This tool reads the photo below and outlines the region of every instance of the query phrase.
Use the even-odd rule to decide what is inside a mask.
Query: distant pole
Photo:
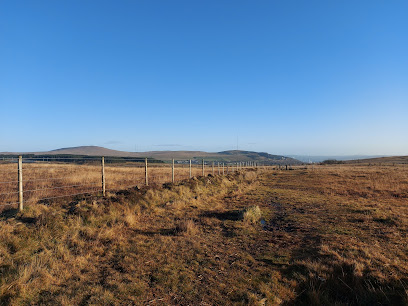
[[[106,193],[105,176],[105,161],[103,156],[101,160],[102,170],[102,187],[103,197],[105,197]]]
[[[23,209],[23,185],[22,168],[22,156],[19,156],[18,161],[18,179],[19,197],[19,210],[22,211]]]
[[[214,171],[214,160],[212,163],[212,174],[214,177],[215,172]]]
[[[203,158],[202,161],[202,176],[205,176],[205,163]]]
[[[148,185],[148,160],[149,159],[145,158],[145,183],[147,187]]]
[[[172,183],[174,183],[175,179],[175,174],[174,163],[174,159],[172,159]]]
[[[192,167],[191,158],[189,161],[189,177],[192,178]]]

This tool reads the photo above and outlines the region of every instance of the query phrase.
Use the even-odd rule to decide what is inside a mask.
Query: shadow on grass
[[[293,253],[293,258],[302,262],[313,262],[321,267],[311,269],[307,266],[302,264],[282,265],[281,270],[283,274],[290,278],[297,276],[302,275],[302,280],[299,284],[296,290],[298,294],[296,298],[284,305],[396,305],[408,305],[408,296],[405,288],[408,288],[408,279],[404,278],[399,280],[383,281],[372,276],[370,271],[366,269],[360,274],[356,273],[355,265],[337,261],[332,255],[322,255],[320,251],[320,236],[309,233],[303,240],[302,246]],[[319,270],[324,271],[325,276],[319,275]],[[330,271],[329,276],[326,271]]]
[[[306,267],[301,265],[297,266],[298,272],[308,275],[305,281],[300,284],[297,290],[299,293],[295,300],[289,302],[284,305],[381,305],[408,305],[408,298],[405,289],[408,285],[408,278],[398,280],[383,282],[373,277],[366,275],[369,271],[364,271],[362,276],[357,276],[354,272],[354,267],[351,265],[343,263],[330,265],[333,270],[329,278],[325,279],[317,275],[311,275]]]
[[[219,220],[224,221],[228,220],[235,221],[243,220],[244,211],[242,210],[230,210],[232,211],[221,212],[207,211],[202,213],[200,217],[215,218]]]
[[[19,221],[23,223],[29,224],[33,224],[37,222],[37,218],[31,217],[18,216],[19,210],[14,208],[12,209],[5,210],[0,213],[0,220],[6,220],[14,218]]]
[[[10,208],[12,209],[7,209],[2,211],[0,214],[0,219],[2,220],[6,220],[11,218],[15,218],[19,211],[19,210],[15,208]]]

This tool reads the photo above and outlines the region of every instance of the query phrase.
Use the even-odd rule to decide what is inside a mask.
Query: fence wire
[[[103,162],[101,158],[89,157],[54,157],[42,158],[31,157],[22,159],[21,166],[18,159],[14,158],[0,160],[0,207],[19,205],[19,194],[23,194],[23,203],[41,203],[41,201],[88,194],[101,193],[105,190],[110,192],[130,188],[137,186],[154,185],[184,180],[191,177],[212,174],[216,175],[228,174],[243,168],[244,164],[232,163],[223,163],[203,161],[175,160],[165,160],[161,162],[147,160],[147,181],[146,177],[146,160],[141,158],[116,158],[105,157]],[[22,189],[19,188],[19,180],[15,180],[21,172],[22,176]],[[105,175],[102,180],[102,171]],[[99,184],[100,188],[96,188]]]

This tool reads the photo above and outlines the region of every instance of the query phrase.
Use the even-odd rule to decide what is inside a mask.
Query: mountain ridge
[[[231,162],[246,162],[248,161],[261,162],[265,164],[289,164],[293,165],[298,164],[302,164],[302,162],[293,158],[281,155],[275,155],[264,152],[245,151],[237,150],[230,150],[218,152],[190,151],[159,151],[137,152],[129,152],[110,149],[98,146],[79,146],[77,147],[69,147],[40,152],[28,152],[24,153],[0,152],[0,154],[5,155],[33,154],[34,155],[75,155],[117,157],[133,157],[137,158],[146,157],[160,160],[181,159],[193,159],[191,160],[205,159],[208,161]]]

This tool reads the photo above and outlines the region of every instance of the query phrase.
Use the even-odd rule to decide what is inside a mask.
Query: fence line
[[[180,180],[208,174],[215,174],[215,161],[210,162],[203,159],[199,161],[185,160],[173,160],[169,163],[149,162],[148,158],[139,158],[131,159],[103,157],[97,158],[67,158],[63,157],[41,158],[24,158],[20,156],[16,158],[10,158],[8,163],[0,163],[0,167],[6,165],[7,169],[17,167],[16,172],[10,171],[0,172],[7,173],[5,180],[0,182],[0,207],[18,205],[19,211],[23,210],[24,204],[39,202],[46,200],[81,195],[99,193],[106,197],[106,192],[115,190],[143,185],[158,184],[170,182],[174,183]],[[238,162],[226,164],[226,174],[248,167],[259,167],[255,164]],[[218,175],[225,175],[225,163],[217,162]],[[60,195],[52,191],[71,191],[71,193]],[[97,189],[85,190],[97,185],[101,186]],[[17,175],[17,180],[12,180],[11,176]],[[79,177],[75,171],[81,171]],[[82,161],[85,163],[78,163],[74,161]],[[58,177],[51,177],[57,173]],[[44,174],[49,177],[43,179]],[[99,176],[99,183],[95,182]],[[99,167],[99,175],[97,170]]]

